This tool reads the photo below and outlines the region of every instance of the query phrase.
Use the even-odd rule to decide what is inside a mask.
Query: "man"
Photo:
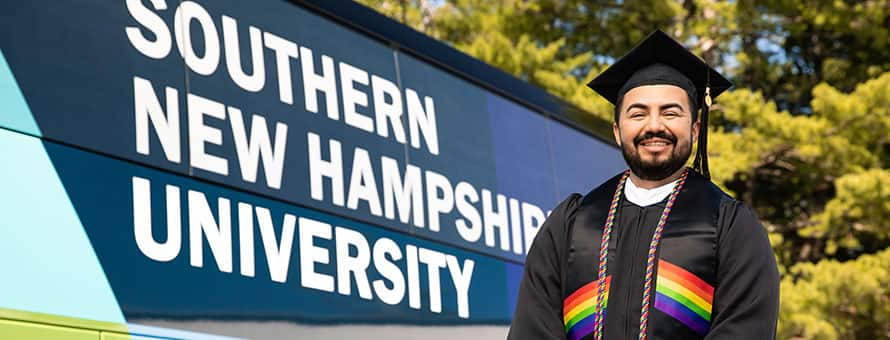
[[[706,149],[707,113],[713,97],[732,86],[730,82],[666,34],[657,30],[588,85],[615,105],[614,135],[630,170],[612,178],[583,197],[575,193],[555,208],[540,230],[527,257],[514,318],[508,339],[774,339],[776,330],[779,279],[776,263],[764,228],[750,209],[721,191],[709,179]],[[695,142],[699,142],[693,170],[685,167]]]

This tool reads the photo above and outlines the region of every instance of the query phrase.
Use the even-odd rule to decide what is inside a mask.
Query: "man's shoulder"
[[[706,195],[707,199],[719,202],[721,207],[726,207],[728,206],[733,207],[742,203],[732,196],[712,181],[693,170],[690,170],[687,181],[686,188],[693,190],[703,191]]]
[[[743,229],[749,231],[763,228],[760,222],[755,209],[750,206],[743,201],[734,197],[709,180],[705,180],[705,184],[703,187],[708,193],[712,200],[718,208],[717,222],[718,230],[718,235],[724,233],[729,229]]]
[[[611,200],[624,173],[622,172],[605,181],[590,191],[582,197],[579,203],[580,206],[588,206],[603,200]]]
[[[571,217],[577,209],[581,202],[583,198],[582,194],[576,193],[572,193],[556,206],[550,213],[548,220],[559,220],[561,223],[560,224],[564,225]]]

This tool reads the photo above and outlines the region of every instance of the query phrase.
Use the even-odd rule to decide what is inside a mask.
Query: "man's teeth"
[[[646,142],[648,143],[643,143],[644,146],[665,146],[668,144],[664,142]]]

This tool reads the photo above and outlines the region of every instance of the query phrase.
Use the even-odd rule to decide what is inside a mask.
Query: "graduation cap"
[[[710,179],[707,158],[707,132],[708,112],[712,99],[731,87],[732,83],[681,44],[660,30],[656,30],[640,42],[629,52],[591,81],[587,85],[614,105],[618,106],[623,95],[631,89],[646,85],[673,85],[684,89],[694,101],[694,109],[701,108],[701,126],[699,135],[697,152],[694,161],[694,169],[706,177]]]

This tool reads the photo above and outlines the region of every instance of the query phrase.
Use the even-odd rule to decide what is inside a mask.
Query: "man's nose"
[[[661,131],[665,129],[664,123],[659,113],[655,112],[649,114],[645,127],[644,127],[646,131]]]

